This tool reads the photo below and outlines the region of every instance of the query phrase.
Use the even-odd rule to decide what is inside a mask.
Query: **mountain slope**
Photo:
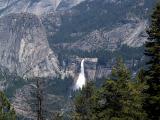
[[[103,45],[105,46],[109,44],[107,42],[109,38],[114,43],[115,39],[119,42],[126,43],[127,45],[137,47],[143,45],[143,44],[146,39],[147,38],[141,39],[141,33],[143,37],[143,35],[148,22],[148,17],[155,2],[154,0],[150,1],[151,0],[137,0],[133,1],[123,0],[100,0],[102,1],[97,0],[93,0],[89,1],[89,0],[83,2],[70,10],[64,14],[61,15],[61,24],[59,28],[56,33],[52,35],[48,35],[50,44],[51,43],[60,43],[58,44],[66,43],[70,43],[67,45],[73,44],[71,43],[77,44],[76,47],[81,42],[86,43],[88,38],[88,36],[92,36],[91,34],[95,36],[97,36],[92,33],[95,33],[95,31],[101,32],[101,31],[106,33],[104,34],[110,34],[105,38],[103,35],[103,33],[98,35],[97,37],[101,38],[102,42],[97,41],[97,43],[103,44],[103,41],[106,41],[107,44]],[[140,41],[140,45],[136,45],[136,43],[129,42],[130,40],[132,41],[136,40],[136,41]],[[90,46],[94,46],[94,44],[92,44],[92,40],[94,41],[93,37],[91,37],[90,40]],[[118,31],[118,34],[123,34],[121,35],[125,37],[118,38],[117,34]],[[116,33],[111,35],[110,36],[111,31],[113,34],[114,30]],[[121,32],[121,29],[127,29],[125,30]],[[136,37],[140,35],[140,39]],[[139,24],[142,27],[138,28]],[[126,37],[125,40],[122,38]],[[137,33],[134,32],[137,31]]]
[[[2,0],[0,3],[1,4],[0,9],[0,11],[1,15],[5,15],[10,13],[14,13],[27,12],[33,13],[37,15],[40,15],[46,13],[50,11],[54,11],[57,7],[61,1],[59,0],[44,0],[46,1],[42,0],[7,0],[9,1],[5,0]]]
[[[0,3],[0,16],[2,16],[6,15],[10,13],[17,13],[26,12],[35,14],[41,16],[39,15],[47,14],[47,13],[56,11],[58,9],[68,9],[74,6],[75,6],[85,0],[1,0]]]
[[[40,76],[44,77],[53,76],[57,76],[59,72],[59,70],[57,58],[54,53],[49,47],[45,30],[39,19],[39,18],[34,15],[30,14],[26,14],[22,13],[23,14],[11,14],[7,16],[0,18],[0,65],[8,69],[10,72],[15,73],[22,77],[25,75],[32,77]]]
[[[101,69],[96,71],[105,71],[104,74],[109,72],[117,57],[121,55],[124,59],[126,63],[134,72],[138,70],[140,66],[142,66],[144,62],[143,53],[143,45],[147,38],[146,29],[149,23],[149,16],[156,1],[154,0],[136,0],[132,1],[126,0],[87,0],[82,2],[76,6],[68,10],[62,11],[58,11],[54,13],[50,13],[42,18],[42,22],[46,30],[49,43],[51,48],[57,52],[60,59],[59,60],[61,64],[65,61],[72,61],[76,56],[84,58],[88,57],[91,58],[98,58],[98,63],[97,68]]]

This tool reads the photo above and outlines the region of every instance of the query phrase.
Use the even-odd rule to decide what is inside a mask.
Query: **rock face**
[[[11,0],[7,1],[5,0],[1,0],[0,5],[0,16],[5,16],[0,18],[0,60],[1,66],[6,67],[10,72],[14,72],[21,76],[44,76],[42,77],[55,76],[60,71],[58,67],[58,60],[53,51],[55,50],[64,55],[70,50],[88,52],[95,51],[103,49],[110,51],[119,50],[120,47],[125,44],[131,47],[141,47],[146,40],[146,33],[144,32],[146,28],[148,19],[148,14],[154,3],[154,1],[146,0],[137,0],[133,1],[121,0],[56,0]],[[68,74],[75,77],[77,68],[72,64],[67,68],[70,68]],[[62,48],[66,50],[62,53],[59,52]],[[91,58],[97,58],[97,56],[91,56]],[[26,13],[18,14],[21,12],[28,12]],[[34,16],[38,14],[38,17]],[[49,41],[49,46],[47,41],[47,40]],[[75,55],[81,57],[77,54]],[[50,44],[51,50],[49,47]],[[11,15],[7,15],[11,13]],[[142,13],[138,12],[141,11]]]
[[[86,0],[80,4],[64,12],[57,12],[53,14],[49,14],[45,16],[42,20],[46,29],[49,42],[54,46],[52,47],[60,46],[66,49],[75,49],[86,51],[91,51],[99,49],[106,49],[111,51],[115,50],[125,44],[131,47],[139,47],[143,45],[147,38],[145,31],[148,24],[149,13],[150,13],[153,6],[154,6],[155,2],[154,0],[150,1],[151,0],[137,0],[133,1],[123,0]]]
[[[59,5],[57,9],[60,10],[65,10],[69,8],[71,8],[79,4],[84,1],[87,1],[85,0],[62,0]]]
[[[76,81],[80,72],[81,68],[81,61],[84,59],[84,68],[85,76],[87,80],[95,80],[96,76],[97,68],[97,64],[98,60],[97,58],[71,58],[71,59],[67,61],[67,63],[65,62],[64,61],[62,66],[63,70],[63,77],[70,77],[74,78],[75,82]]]
[[[0,14],[4,16],[5,15],[11,13],[15,13],[26,12],[33,13],[37,15],[41,15],[47,13],[45,12],[55,11],[57,7],[61,1],[62,0],[1,0],[0,3]]]
[[[17,13],[26,12],[35,14],[41,16],[41,15],[56,11],[58,9],[56,8],[61,9],[68,9],[74,6],[75,6],[81,2],[85,0],[1,0],[0,3],[0,16],[2,16],[6,15],[10,13]]]
[[[33,108],[32,108],[30,103],[33,103],[33,96],[32,94],[35,89],[34,90],[34,85],[32,84],[28,85],[23,86],[23,88],[22,89],[18,89],[15,94],[14,99],[12,101],[14,102],[12,103],[15,109],[17,114],[29,119],[36,119],[36,113],[33,112]]]
[[[102,62],[106,65],[101,65],[97,64],[96,68],[92,68],[93,63],[86,65],[89,69],[85,71],[96,71],[96,76],[93,72],[92,80],[95,76],[98,78],[106,77],[110,73],[112,66],[114,62],[108,62],[116,59],[116,54],[110,58],[108,53],[112,54],[112,52],[119,52],[124,46],[128,46],[124,52],[122,49],[121,55],[123,54],[125,61],[129,61],[129,64],[132,64],[132,61],[141,59],[143,57],[127,52],[130,48],[132,49],[143,48],[143,44],[147,39],[147,35],[145,32],[149,22],[149,14],[154,6],[155,2],[154,0],[137,0],[133,1],[123,0],[86,0],[80,4],[68,10],[62,12],[58,12],[44,16],[44,19],[42,19],[44,27],[46,28],[48,38],[51,48],[56,49],[59,53],[60,55],[69,56],[69,57],[76,56],[84,58],[86,57],[95,58],[101,59],[106,55],[106,59]],[[77,62],[75,59],[70,58],[67,69],[66,74],[73,76],[73,77],[78,76],[78,70],[81,70],[76,66],[81,65],[79,61],[77,65]],[[105,53],[104,56],[98,55],[99,54]],[[90,80],[91,73],[88,78]],[[97,52],[96,56],[93,54]],[[60,53],[59,51],[63,49]],[[142,52],[143,50],[138,53]]]
[[[36,85],[32,83],[33,84],[27,84],[25,85],[21,88],[16,90],[16,92],[13,99],[12,100],[12,105],[14,105],[14,107],[18,116],[23,118],[24,119],[37,120],[37,113],[38,107],[35,105],[37,105],[36,90],[37,92]],[[43,113],[46,119],[51,120],[53,113],[58,109],[60,109],[57,107],[65,107],[62,105],[66,105],[68,103],[65,100],[64,96],[51,94],[45,92],[43,95],[43,103],[42,101],[43,106],[43,110],[45,110],[45,113]],[[44,93],[44,91],[46,90],[42,89]]]
[[[14,72],[20,76],[24,77],[24,75],[30,77],[37,76],[41,77],[56,76],[59,72],[59,70],[57,58],[54,53],[49,47],[46,34],[44,29],[40,21],[37,16],[30,14],[25,13],[21,14],[12,14],[4,17],[0,19],[0,62],[1,66],[5,67],[12,73]]]
[[[95,30],[87,35],[70,46],[71,45],[67,45],[68,48],[74,49],[78,49],[88,51],[92,51],[103,48],[107,49],[111,51],[117,50],[120,46],[124,44],[129,46],[132,47],[138,47],[142,46],[147,39],[147,34],[146,36],[145,30],[147,26],[147,21],[137,21],[133,23],[129,23],[116,28],[110,31],[106,31],[102,29],[98,30]]]

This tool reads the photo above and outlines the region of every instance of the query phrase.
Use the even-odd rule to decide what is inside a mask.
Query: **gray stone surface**
[[[59,72],[59,68],[58,64],[57,57],[54,53],[49,47],[45,30],[42,25],[39,19],[39,18],[34,15],[26,13],[22,13],[24,14],[11,14],[0,19],[0,65],[6,67],[12,74],[13,72],[23,77],[27,76],[30,77],[37,76],[41,77],[56,76]]]

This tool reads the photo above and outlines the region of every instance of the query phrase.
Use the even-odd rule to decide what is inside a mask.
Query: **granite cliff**
[[[39,18],[32,14],[26,13],[23,13],[19,14],[11,14],[4,17],[0,18],[0,65],[6,68],[12,73],[14,73],[22,77],[29,76],[27,77],[40,76],[46,77],[51,76],[57,76],[60,70],[59,69],[57,57],[54,53],[49,47],[45,30]]]

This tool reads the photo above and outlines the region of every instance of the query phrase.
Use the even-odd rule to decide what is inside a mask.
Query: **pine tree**
[[[152,120],[160,120],[160,4],[158,4],[153,13],[150,27],[148,31],[147,30],[148,36],[149,34],[148,40],[146,43],[145,55],[148,57],[147,68],[146,72],[146,76],[148,88],[145,92],[147,95],[147,97],[144,106],[145,109],[148,114],[148,117]]]
[[[32,99],[28,102],[32,103],[31,105],[33,109],[32,109],[35,114],[35,115],[34,117],[38,120],[45,120],[46,118],[46,111],[47,105],[46,101],[47,97],[46,99],[45,88],[45,79],[43,78],[35,77],[35,78],[31,80],[35,81],[32,83],[34,83],[33,87],[34,86],[32,91],[31,92]]]
[[[12,107],[10,103],[2,91],[0,91],[0,120],[16,120],[16,114],[13,107]]]
[[[95,101],[93,112],[95,117],[94,120],[100,119],[101,120],[144,120],[146,119],[146,115],[143,109],[142,108],[142,103],[143,97],[141,97],[141,89],[138,88],[135,81],[134,83],[131,79],[130,73],[126,67],[123,63],[121,59],[120,58],[112,71],[111,80],[107,80],[100,90],[99,89],[99,93],[96,96],[94,101]]]
[[[44,98],[43,94],[42,85],[40,79],[37,78],[36,83],[37,91],[36,91],[37,105],[37,120],[44,120],[44,114],[43,111],[44,113],[43,106],[44,108],[43,103],[43,96]]]
[[[75,102],[75,112],[73,116],[73,119],[76,120],[91,120],[92,116],[92,112],[91,112],[93,104],[92,99],[93,93],[94,95],[95,88],[94,84],[91,82],[87,82],[86,86],[84,87],[83,88],[80,92],[78,96],[76,97]]]

